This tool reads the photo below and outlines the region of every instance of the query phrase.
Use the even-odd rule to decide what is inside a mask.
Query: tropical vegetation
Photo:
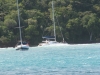
[[[96,42],[100,42],[100,0],[53,0],[54,1],[54,5],[56,26],[57,39],[59,42],[62,41],[62,35],[63,33],[63,36],[68,43],[85,43]],[[24,40],[28,41],[31,46],[36,45],[42,40],[42,36],[46,34],[46,35],[48,34],[53,35],[52,30],[53,30],[52,15],[52,8],[51,4],[52,0],[23,0],[19,0],[19,4],[20,16],[20,20],[22,28],[22,32],[23,40]],[[16,43],[19,39],[19,31],[17,27],[18,27],[17,6],[17,1],[15,0],[0,0],[0,47],[9,46],[15,46]],[[62,33],[61,35],[60,30],[61,28]]]

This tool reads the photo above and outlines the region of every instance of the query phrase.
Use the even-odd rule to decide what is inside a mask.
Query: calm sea
[[[75,45],[68,45],[58,46],[40,47],[29,47],[31,48],[27,51],[17,51],[13,48],[0,48],[0,75],[100,75],[100,44],[77,44]]]

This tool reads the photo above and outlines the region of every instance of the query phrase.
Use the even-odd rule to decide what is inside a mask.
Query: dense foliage
[[[63,33],[63,36],[68,43],[84,43],[95,42],[99,42],[100,40],[100,0],[54,0],[55,14],[56,27],[57,39],[58,41],[62,41],[62,35]],[[43,35],[48,34],[52,35],[53,34],[52,31],[53,30],[52,26],[52,6],[51,4],[52,0],[19,0],[20,18],[21,22],[21,26],[23,26],[22,31],[23,40],[24,40],[28,41],[30,45],[37,45],[40,41],[41,43],[42,37]],[[15,0],[0,0],[0,45],[1,47],[6,46],[14,46],[19,39],[19,31],[17,27],[18,27],[17,6],[17,1]],[[62,34],[61,35],[60,29],[62,29]]]

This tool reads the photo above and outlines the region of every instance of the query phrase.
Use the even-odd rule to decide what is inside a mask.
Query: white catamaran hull
[[[14,48],[17,50],[28,50],[29,48],[29,46],[27,45],[19,45]]]
[[[40,47],[44,47],[47,46],[45,47],[54,46],[64,46],[69,44],[65,43],[59,43],[57,44],[41,44],[37,46]]]
[[[63,45],[67,45],[69,43],[62,43],[61,41],[61,43],[54,41],[43,41],[43,43],[41,43],[37,46],[52,46]]]

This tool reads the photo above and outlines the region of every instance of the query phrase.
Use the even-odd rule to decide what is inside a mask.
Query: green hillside
[[[63,36],[68,43],[85,43],[100,42],[100,0],[54,0],[54,4],[56,27],[57,40],[60,42],[62,41],[62,36],[60,31],[60,27],[62,30]],[[52,29],[53,31],[52,25],[53,27],[52,20],[52,6],[51,4],[52,0],[19,0],[19,4],[20,16],[21,26],[24,26],[24,28],[22,28],[22,32],[23,40],[24,40],[28,41],[31,46],[36,45],[40,42],[42,41],[42,36],[48,34],[52,35],[53,34]],[[15,0],[0,0],[0,47],[15,46],[16,42],[19,40],[19,29],[15,27],[18,27],[17,6],[17,1]]]

